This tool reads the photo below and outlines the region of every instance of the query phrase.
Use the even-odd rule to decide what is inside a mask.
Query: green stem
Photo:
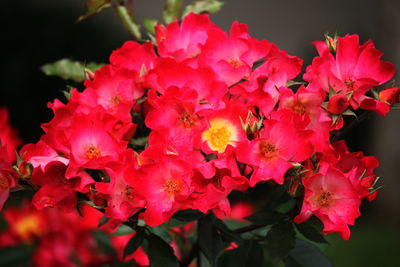
[[[142,41],[140,29],[140,25],[136,23],[125,6],[117,5],[115,8],[117,14],[120,20],[126,29],[132,37],[138,41]]]
[[[166,3],[165,3],[163,15],[164,15],[164,19],[166,23],[170,23],[174,21],[174,18],[176,18],[180,19],[180,15],[182,6],[182,0],[166,0]]]

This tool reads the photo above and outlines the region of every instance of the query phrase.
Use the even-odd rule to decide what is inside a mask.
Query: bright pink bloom
[[[167,57],[169,56],[174,58],[178,61],[182,61],[186,59],[196,58],[201,52],[201,47],[206,41],[208,37],[208,31],[212,29],[221,30],[211,22],[208,15],[201,15],[192,13],[184,17],[180,26],[178,21],[172,22],[165,27],[160,24],[156,25],[156,38],[158,46],[158,51],[161,57]]]
[[[223,104],[221,99],[228,90],[226,84],[217,80],[217,74],[210,68],[206,65],[195,68],[184,62],[178,62],[171,58],[160,58],[157,62],[156,67],[151,71],[150,71],[146,77],[146,87],[153,88],[160,94],[165,94],[166,90],[171,87],[185,88],[186,89],[195,90],[197,93],[196,110],[213,107],[216,108]]]
[[[152,131],[149,137],[149,144],[156,144],[162,143],[167,145],[171,150],[181,154],[186,154],[194,149],[199,149],[201,144],[201,133],[207,126],[204,117],[204,111],[196,112],[196,101],[197,95],[195,91],[186,90],[180,90],[175,87],[170,87],[163,96],[157,98],[155,91],[151,90],[148,94],[149,103],[153,105],[146,117],[145,123]]]
[[[120,68],[116,68],[110,65],[106,65],[98,70],[94,75],[94,81],[86,80],[85,83],[86,88],[81,97],[83,103],[88,103],[92,102],[102,106],[108,113],[113,114],[117,117],[125,121],[131,119],[130,114],[130,110],[131,110],[135,100],[143,96],[144,92],[144,89],[136,85],[137,76],[137,72]],[[87,99],[92,98],[94,99]]]
[[[137,212],[145,206],[145,202],[143,198],[139,198],[138,195],[139,195],[133,187],[127,183],[128,178],[129,180],[136,179],[136,171],[129,161],[123,161],[123,164],[117,164],[115,167],[106,169],[108,175],[110,180],[108,181],[96,183],[95,187],[98,192],[104,195],[108,195],[105,215],[111,218],[118,219],[122,221],[126,221]],[[129,158],[133,161],[132,157],[127,157]]]
[[[150,41],[142,45],[136,42],[132,41],[126,41],[122,47],[114,51],[113,52],[110,57],[110,61],[112,65],[121,68],[132,70],[139,74],[139,77],[154,67],[155,61],[157,57],[155,53],[153,45]]]
[[[171,157],[165,157],[156,164],[144,166],[138,169],[135,177],[126,177],[126,180],[129,185],[136,189],[137,193],[147,201],[146,210],[143,214],[143,218],[149,226],[156,226],[168,221],[177,210],[182,209],[187,205],[185,201],[193,191],[193,187],[191,184],[192,171],[186,163]]]
[[[36,168],[32,174],[31,179],[32,183],[41,187],[35,194],[32,200],[33,205],[39,210],[49,207],[57,207],[66,210],[72,210],[76,207],[77,201],[76,191],[79,187],[81,182],[80,178],[66,179],[65,174],[67,166],[58,161],[54,161],[41,168]]]
[[[238,161],[251,165],[254,169],[253,173],[250,180],[250,185],[255,186],[258,182],[272,179],[277,183],[282,184],[284,180],[284,174],[292,165],[291,161],[296,161],[300,162],[307,159],[312,154],[312,147],[309,141],[310,131],[298,129],[294,127],[294,118],[291,114],[282,116],[280,120],[264,120],[264,129],[259,137],[247,143],[243,143],[237,147],[237,157]]]
[[[221,213],[225,216],[230,214],[230,207],[227,197],[233,190],[244,191],[249,187],[248,179],[242,176],[239,171],[237,165],[236,160],[233,154],[229,152],[229,156],[213,160],[202,165],[199,169],[200,172],[196,172],[193,180],[196,186],[193,204],[193,208],[201,211],[206,214],[211,209],[217,209],[216,213]]]
[[[304,79],[308,81],[316,83],[328,93],[331,89],[338,93],[344,94],[349,96],[351,106],[355,109],[360,108],[363,97],[372,87],[380,85],[388,81],[394,75],[395,69],[392,63],[379,60],[383,54],[375,48],[374,44],[369,41],[360,46],[358,35],[348,35],[338,38],[336,56],[332,55],[329,50],[324,50],[320,56],[314,59],[312,65],[308,67]]]
[[[325,173],[318,173],[308,178],[303,178],[304,191],[304,198],[300,214],[294,218],[295,223],[300,223],[308,219],[311,215],[315,215],[317,217],[323,222],[324,226],[323,232],[326,234],[333,232],[338,232],[344,240],[348,240],[350,236],[350,231],[348,225],[353,225],[355,220],[360,214],[359,207],[361,202],[357,193],[349,179],[345,177],[343,173],[336,169],[331,167],[328,167]]]

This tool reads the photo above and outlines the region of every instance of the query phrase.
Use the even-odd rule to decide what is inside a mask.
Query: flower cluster
[[[168,221],[175,212],[185,209],[197,209],[204,213],[211,211],[222,218],[231,211],[227,196],[234,190],[242,191],[266,181],[279,184],[290,181],[292,194],[296,196],[304,192],[301,211],[294,221],[300,223],[315,214],[324,224],[324,233],[338,232],[347,240],[350,234],[349,227],[359,215],[359,206],[363,198],[373,199],[376,193],[371,193],[377,177],[373,172],[378,165],[378,159],[349,151],[344,141],[332,142],[332,134],[344,126],[344,116],[358,109],[371,110],[384,116],[398,99],[400,87],[383,88],[378,94],[376,87],[388,82],[395,73],[393,64],[381,60],[382,55],[370,41],[360,45],[357,34],[315,43],[319,54],[307,68],[303,78],[308,84],[292,81],[302,71],[302,60],[288,54],[267,40],[259,40],[250,36],[246,25],[234,22],[228,34],[212,23],[207,15],[191,14],[185,17],[181,23],[176,21],[166,26],[156,25],[155,43],[148,42],[141,44],[130,40],[111,54],[109,64],[88,75],[84,91],[72,90],[68,102],[64,104],[57,99],[48,105],[54,111],[54,118],[41,126],[45,133],[37,144],[27,144],[19,151],[23,162],[29,162],[33,168],[29,182],[39,188],[32,201],[36,208],[55,207],[70,209],[76,206],[78,192],[92,201],[94,205],[105,210],[105,215],[115,220],[124,221],[137,213],[150,226],[156,226]]]
[[[103,216],[101,212],[87,205],[82,206],[81,215],[76,212],[71,212],[65,213],[58,209],[46,209],[39,211],[27,202],[23,202],[19,207],[9,206],[4,209],[1,215],[2,219],[9,227],[0,230],[0,249],[17,249],[22,246],[28,247],[32,247],[32,250],[27,250],[27,257],[21,260],[30,261],[29,266],[42,266],[46,267],[59,266],[73,267],[78,266],[102,266],[122,259],[123,249],[131,235],[121,236],[112,236],[107,234],[110,230],[111,224],[103,225],[99,230],[98,226],[100,219]],[[136,252],[124,259],[127,261],[133,259],[141,266],[148,265],[148,258],[140,247]],[[108,250],[103,247],[105,241],[110,241]],[[104,238],[103,244],[96,239],[96,235]]]

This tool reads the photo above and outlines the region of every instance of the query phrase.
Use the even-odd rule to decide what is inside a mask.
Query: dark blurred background
[[[85,0],[0,0],[0,17],[2,48],[0,71],[0,106],[8,106],[12,125],[17,129],[25,142],[36,142],[41,134],[40,123],[50,121],[52,114],[45,104],[62,95],[61,91],[68,83],[58,78],[45,76],[40,70],[41,65],[63,58],[68,58],[84,61],[107,62],[109,54],[129,38],[112,10],[106,10],[77,24],[76,19],[85,12]],[[348,33],[356,33],[360,35],[362,42],[372,39],[379,50],[384,52],[384,59],[393,62],[400,70],[400,0],[338,0],[332,1],[310,0],[225,0],[226,5],[219,14],[212,15],[212,20],[227,31],[234,20],[248,24],[252,36],[274,42],[282,49],[305,60],[304,66],[309,65],[316,52],[310,42],[322,39],[325,32],[337,32],[341,35]],[[363,150],[367,155],[375,155],[380,158],[381,166],[376,173],[383,178],[381,182],[384,186],[375,202],[363,204],[363,216],[357,220],[357,226],[352,228],[352,236],[350,241],[344,242],[334,235],[329,236],[333,244],[324,247],[336,266],[396,266],[398,252],[400,248],[400,180],[398,176],[400,169],[400,146],[398,139],[400,128],[400,111],[392,111],[387,117],[373,116],[359,125],[347,140],[353,151]],[[140,22],[144,17],[161,18],[163,0],[148,0],[146,1],[134,1],[134,12]],[[399,73],[395,78],[399,81]]]

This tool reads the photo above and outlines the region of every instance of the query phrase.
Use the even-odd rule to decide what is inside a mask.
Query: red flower
[[[250,180],[250,185],[253,186],[259,182],[271,179],[280,184],[284,182],[284,174],[292,165],[291,161],[302,161],[307,159],[312,153],[312,148],[308,141],[311,133],[308,131],[297,129],[293,127],[294,123],[293,116],[288,116],[284,115],[280,120],[264,120],[264,129],[260,137],[249,142],[239,145],[237,149],[237,157],[238,161],[251,165],[254,169],[253,173]]]
[[[303,79],[316,83],[328,93],[331,88],[335,92],[350,96],[350,104],[354,109],[363,108],[362,103],[365,93],[369,91],[372,87],[380,85],[388,81],[394,75],[395,69],[392,63],[379,60],[383,54],[375,48],[374,44],[369,41],[360,46],[358,35],[348,35],[338,38],[336,56],[333,56],[328,49],[320,50],[323,53],[318,57],[314,59],[312,65],[308,67]]]
[[[156,25],[156,38],[158,46],[158,51],[161,57],[173,57],[178,61],[182,61],[187,59],[196,58],[201,52],[201,47],[206,41],[208,37],[208,31],[214,29],[218,30],[220,29],[211,22],[208,15],[201,15],[192,13],[184,17],[180,26],[178,21],[172,22],[165,27],[160,24]]]
[[[143,215],[144,219],[149,226],[156,226],[168,221],[170,218],[177,210],[182,209],[187,205],[186,200],[193,191],[191,183],[192,171],[186,163],[171,157],[165,157],[156,164],[144,166],[138,169],[136,176],[132,177],[133,176],[126,177],[127,183],[133,187],[139,195],[146,200],[146,210]]]
[[[348,240],[350,236],[350,231],[347,225],[353,225],[355,220],[360,214],[359,208],[361,201],[349,179],[344,176],[344,174],[335,168],[329,167],[325,173],[318,173],[310,177],[303,178],[304,191],[304,198],[301,211],[294,219],[295,223],[300,223],[306,220],[312,215],[314,215],[320,219],[324,225],[323,231],[325,234],[333,232],[339,232],[344,240]]]

